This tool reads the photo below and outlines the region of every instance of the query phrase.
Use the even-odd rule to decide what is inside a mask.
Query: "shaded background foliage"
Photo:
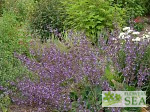
[[[40,34],[42,41],[44,41],[51,37],[53,30],[55,30],[59,33],[61,33],[64,29],[65,12],[65,10],[63,6],[62,5],[61,0],[40,0],[37,4],[35,9],[32,15],[31,22],[31,28],[32,28],[34,33],[36,33]]]
[[[4,1],[0,0],[0,17],[3,11],[2,10],[3,5],[2,7]]]

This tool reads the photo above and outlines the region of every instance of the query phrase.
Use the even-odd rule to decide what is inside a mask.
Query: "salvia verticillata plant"
[[[19,98],[13,97],[13,101],[19,104],[25,104],[29,105],[42,107],[42,109],[49,109],[49,107],[52,109],[67,111],[71,108],[71,101],[69,96],[70,94],[70,89],[73,84],[78,83],[84,79],[86,76],[91,84],[97,85],[100,84],[100,77],[102,76],[103,72],[99,63],[102,59],[100,57],[100,53],[99,53],[97,48],[93,48],[89,42],[87,41],[85,37],[81,39],[75,38],[74,40],[72,37],[72,45],[68,44],[68,46],[66,43],[67,49],[65,52],[56,47],[56,45],[51,43],[49,47],[46,47],[41,50],[37,49],[37,51],[36,51],[32,49],[31,52],[33,58],[31,59],[23,55],[15,54],[16,57],[24,63],[26,67],[34,73],[37,78],[34,80],[30,79],[26,77],[17,84],[17,87],[22,94],[22,98],[21,99]]]

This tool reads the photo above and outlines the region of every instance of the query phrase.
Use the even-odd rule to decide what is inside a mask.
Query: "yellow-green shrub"
[[[104,0],[81,0],[83,1],[77,0],[64,0],[63,3],[65,7],[67,15],[67,19],[65,21],[65,25],[70,28],[74,28],[78,30],[85,30],[86,34],[91,38],[93,42],[97,41],[97,33],[105,28],[112,29],[116,26],[114,25],[121,26],[125,23],[124,22],[123,17],[125,13],[125,10],[117,7],[117,5],[111,6],[110,2],[108,2]]]

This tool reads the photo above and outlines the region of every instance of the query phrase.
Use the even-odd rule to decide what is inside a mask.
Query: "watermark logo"
[[[102,94],[102,107],[146,107],[146,92],[144,91],[103,91]]]

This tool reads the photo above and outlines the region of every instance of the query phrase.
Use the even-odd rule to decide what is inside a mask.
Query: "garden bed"
[[[146,112],[150,111],[149,107],[150,103],[150,16],[142,17],[149,12],[149,0],[140,1],[138,0],[118,0],[65,0],[2,0],[3,2],[0,1],[0,13],[0,111],[5,112],[78,112],[82,111],[87,112]],[[113,103],[118,103],[124,98],[117,94],[111,93],[113,91],[146,91],[147,99],[144,99],[146,103],[147,107],[143,108],[144,104],[139,108],[129,108],[135,105],[133,105],[128,108],[120,107],[112,108],[102,107],[104,103],[110,106]],[[109,91],[104,97],[103,91]]]

